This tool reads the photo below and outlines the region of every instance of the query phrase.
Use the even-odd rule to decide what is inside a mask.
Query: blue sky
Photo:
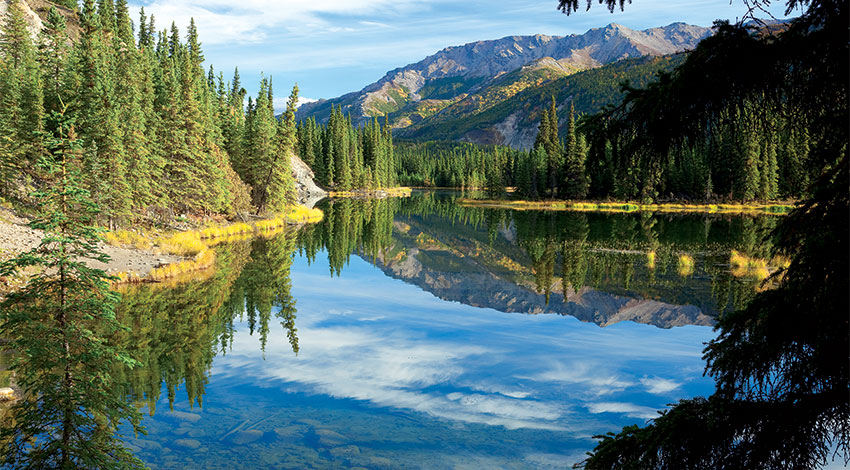
[[[514,35],[544,34],[553,35],[581,34],[589,29],[615,22],[634,29],[644,29],[680,21],[709,27],[715,18],[735,20],[745,12],[742,0],[688,0],[635,0],[622,12],[609,13],[605,7],[595,4],[590,11],[567,16],[556,10],[557,0],[502,0],[497,2],[481,0],[454,1],[442,0],[166,0],[145,1],[130,3],[135,12],[143,5],[147,13],[155,15],[158,29],[163,29],[175,21],[183,32],[192,16],[197,22],[207,61],[231,78],[235,65],[239,67],[244,86],[253,94],[262,73],[273,76],[277,98],[283,103],[293,84],[298,83],[303,98],[330,98],[359,89],[380,78],[388,71],[417,61],[447,46]],[[775,2],[771,12],[778,18],[784,13],[784,2]]]

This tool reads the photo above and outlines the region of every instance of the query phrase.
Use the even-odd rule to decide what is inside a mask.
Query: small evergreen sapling
[[[115,317],[114,309],[119,295],[111,290],[107,273],[86,265],[87,260],[107,261],[109,257],[98,249],[99,230],[90,225],[97,210],[79,179],[81,144],[63,113],[54,113],[56,136],[45,139],[51,154],[40,162],[44,171],[50,178],[46,188],[36,194],[43,212],[30,226],[45,233],[39,246],[0,265],[0,275],[10,275],[23,268],[35,268],[39,270],[22,290],[11,294],[0,304],[0,336],[7,340],[5,351],[14,351],[11,367],[25,396],[11,408],[16,424],[0,430],[0,440],[5,443],[1,464],[6,468],[58,468],[63,469],[144,468],[143,463],[122,445],[117,429],[123,421],[129,422],[135,432],[142,432],[139,412],[130,404],[109,372],[117,367],[132,367],[137,364],[126,352],[110,341],[111,334],[124,328]]]

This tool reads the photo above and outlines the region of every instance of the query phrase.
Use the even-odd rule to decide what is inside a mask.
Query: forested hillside
[[[434,140],[458,140],[484,144],[505,145],[521,149],[530,149],[534,142],[540,117],[554,96],[558,108],[565,112],[572,103],[578,113],[585,114],[597,113],[605,106],[619,104],[623,96],[621,84],[626,82],[635,87],[643,87],[654,80],[659,72],[669,72],[684,60],[684,54],[657,57],[649,56],[619,61],[602,67],[561,76],[552,80],[544,80],[525,87],[514,94],[504,94],[494,93],[502,82],[470,95],[448,106],[437,114],[396,132],[397,136],[421,141]],[[521,82],[521,78],[535,70],[524,69],[505,77],[512,87]],[[567,121],[562,119],[557,125],[562,132],[566,131]]]
[[[638,31],[616,24],[590,30],[585,33],[566,36],[511,36],[495,40],[480,41],[446,48],[416,63],[388,72],[384,77],[360,91],[304,105],[298,112],[299,121],[313,116],[319,123],[327,123],[333,107],[341,107],[343,112],[351,115],[355,125],[360,125],[372,118],[389,114],[393,128],[400,129],[428,120],[448,106],[454,107],[448,119],[481,112],[529,88],[534,89],[552,81],[579,71],[592,69],[624,59],[648,56],[662,56],[692,49],[710,33],[710,29],[681,23],[674,23],[667,26]],[[506,141],[489,143],[515,144]],[[473,137],[471,141],[484,142]]]
[[[0,196],[28,203],[31,191],[44,186],[48,177],[42,165],[50,154],[50,142],[61,121],[72,123],[69,137],[78,147],[73,160],[100,211],[99,222],[111,226],[122,225],[145,216],[172,216],[185,213],[234,215],[239,212],[278,212],[295,200],[289,161],[296,141],[294,116],[297,88],[293,90],[287,111],[281,120],[274,118],[272,81],[263,78],[258,96],[247,101],[237,70],[229,82],[212,68],[203,70],[204,55],[193,20],[183,35],[175,24],[159,31],[152,15],[149,19],[142,10],[135,33],[126,0],[84,1],[77,12],[66,7],[43,7],[45,18],[32,18],[30,6],[21,0],[9,1],[0,41]]]

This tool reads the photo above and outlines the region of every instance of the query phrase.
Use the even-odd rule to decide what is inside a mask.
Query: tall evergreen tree
[[[36,50],[29,32],[20,0],[10,0],[8,7],[7,14],[0,33],[0,56],[4,62],[0,74],[0,123],[5,124],[0,131],[0,140],[4,141],[7,148],[7,159],[0,163],[4,169],[3,183],[11,183],[14,179],[13,175],[23,173],[30,176],[36,174],[36,165],[44,151],[39,134],[43,128],[43,92],[41,76],[36,57]]]
[[[115,386],[110,371],[119,366],[125,367],[137,364],[125,351],[111,342],[108,338],[122,327],[115,317],[114,308],[119,296],[110,290],[107,276],[103,271],[87,267],[85,260],[107,261],[107,256],[97,250],[98,233],[92,226],[95,209],[81,184],[78,169],[81,145],[70,122],[57,113],[56,136],[47,142],[53,158],[41,160],[50,185],[38,194],[42,214],[30,225],[45,232],[41,244],[30,252],[0,264],[0,274],[9,276],[21,268],[36,266],[42,268],[22,290],[9,294],[0,305],[3,320],[0,331],[7,342],[3,349],[14,351],[12,367],[26,396],[12,406],[17,425],[0,429],[0,437],[6,446],[1,461],[8,468],[145,468],[123,445],[116,429],[126,420],[136,432],[141,431],[140,414]]]
[[[297,108],[298,96],[298,87],[296,83],[288,99],[286,109],[277,126],[277,153],[269,169],[269,175],[268,210],[275,212],[282,212],[286,207],[295,203],[297,196],[292,176],[291,157],[295,150],[296,141],[295,112]]]
[[[565,198],[570,199],[581,199],[587,197],[587,181],[585,161],[586,160],[587,150],[584,137],[577,132],[575,118],[574,106],[571,102],[569,117],[564,162],[564,180],[562,193]]]
[[[558,192],[559,181],[561,177],[561,169],[563,158],[560,138],[556,104],[554,96],[553,95],[548,112],[549,135],[546,139],[545,146],[547,154],[546,179],[546,186],[550,197],[556,197]],[[571,113],[572,111],[572,102],[571,104]]]

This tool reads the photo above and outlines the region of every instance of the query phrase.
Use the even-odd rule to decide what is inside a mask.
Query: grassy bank
[[[116,275],[118,279],[114,284],[123,284],[147,282],[159,282],[184,276],[189,273],[208,270],[215,265],[215,251],[211,248],[220,243],[229,242],[261,235],[266,236],[276,232],[287,226],[320,222],[324,216],[320,209],[311,209],[297,205],[284,215],[251,223],[238,223],[226,225],[212,225],[202,229],[162,233],[151,233],[121,230],[106,233],[105,238],[108,243],[117,246],[130,246],[137,249],[180,256],[186,258],[178,262],[155,268],[148,274],[133,272],[122,272]]]
[[[409,187],[396,187],[392,188],[385,188],[370,190],[338,191],[329,191],[328,196],[333,197],[342,198],[351,197],[355,198],[360,197],[375,197],[379,198],[392,197],[409,197],[412,193],[412,189]]]
[[[521,210],[577,211],[594,212],[630,213],[637,212],[682,213],[742,214],[759,215],[785,215],[793,209],[793,205],[782,203],[751,203],[729,204],[678,204],[674,203],[654,204],[642,204],[634,202],[595,202],[573,201],[539,201],[458,199],[457,203],[467,206]]]

